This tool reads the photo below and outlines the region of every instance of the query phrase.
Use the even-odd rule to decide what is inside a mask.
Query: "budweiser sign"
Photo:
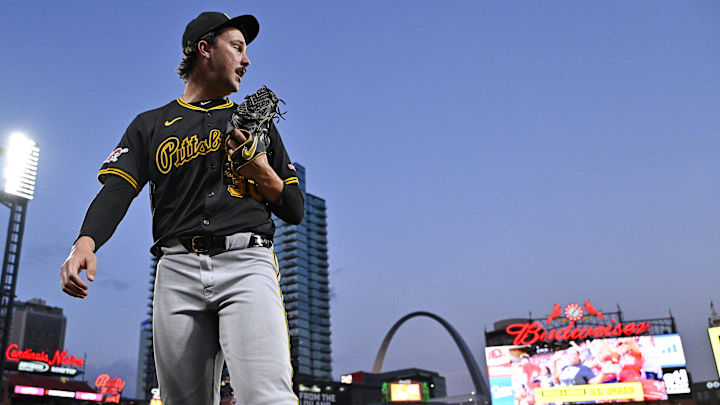
[[[575,321],[584,320],[594,316],[605,320],[605,315],[595,309],[587,299],[582,307],[575,303],[562,307],[556,303],[550,315],[544,322],[549,325],[563,313],[569,324],[565,327],[545,329],[544,325],[539,321],[509,324],[504,331],[514,337],[513,345],[530,345],[540,342],[572,340],[580,340],[590,338],[609,338],[623,336],[633,336],[645,334],[650,331],[651,324],[647,322],[631,322],[624,324],[613,317],[607,325],[577,326]]]
[[[56,351],[52,358],[44,351],[38,352],[34,352],[30,349],[20,350],[17,344],[10,344],[6,350],[5,356],[8,361],[18,362],[23,361],[35,361],[45,363],[51,366],[62,365],[82,367],[84,364],[84,359],[78,358],[72,355],[68,355],[67,351],[56,350]]]

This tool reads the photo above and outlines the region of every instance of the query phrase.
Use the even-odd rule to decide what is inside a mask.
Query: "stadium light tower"
[[[0,203],[10,208],[10,212],[0,287],[0,331],[2,335],[2,350],[4,351],[8,344],[17,277],[28,201],[33,198],[39,157],[39,150],[36,143],[23,134],[15,133],[10,136],[8,148],[0,148],[5,155],[4,188],[0,196]],[[0,358],[0,383],[4,379],[5,358],[3,354]],[[2,393],[2,385],[0,385],[0,393]]]

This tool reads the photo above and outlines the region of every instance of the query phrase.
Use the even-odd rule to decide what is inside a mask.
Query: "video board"
[[[422,401],[422,388],[420,383],[389,383],[390,393],[390,402],[415,402]]]
[[[685,369],[685,358],[680,338],[677,334],[623,337],[568,342],[561,350],[539,345],[486,347],[486,356],[492,401],[494,405],[621,402],[634,401],[651,401],[668,399],[668,395],[690,394],[690,382]]]

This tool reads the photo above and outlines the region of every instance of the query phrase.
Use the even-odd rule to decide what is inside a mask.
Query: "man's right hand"
[[[68,295],[79,298],[85,298],[87,295],[88,286],[80,277],[80,272],[85,268],[87,272],[87,279],[92,282],[95,278],[96,273],[97,259],[94,253],[95,243],[93,239],[87,236],[81,236],[75,243],[72,248],[69,256],[61,267],[60,275],[62,290]]]

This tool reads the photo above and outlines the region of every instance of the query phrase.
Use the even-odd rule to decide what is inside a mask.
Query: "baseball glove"
[[[245,97],[245,101],[238,105],[233,112],[225,132],[225,136],[231,136],[232,129],[238,129],[247,139],[231,155],[226,147],[229,170],[234,176],[239,176],[238,171],[259,156],[265,154],[269,143],[268,132],[273,118],[282,116],[279,110],[279,102],[282,102],[271,90],[264,86],[255,93]]]

